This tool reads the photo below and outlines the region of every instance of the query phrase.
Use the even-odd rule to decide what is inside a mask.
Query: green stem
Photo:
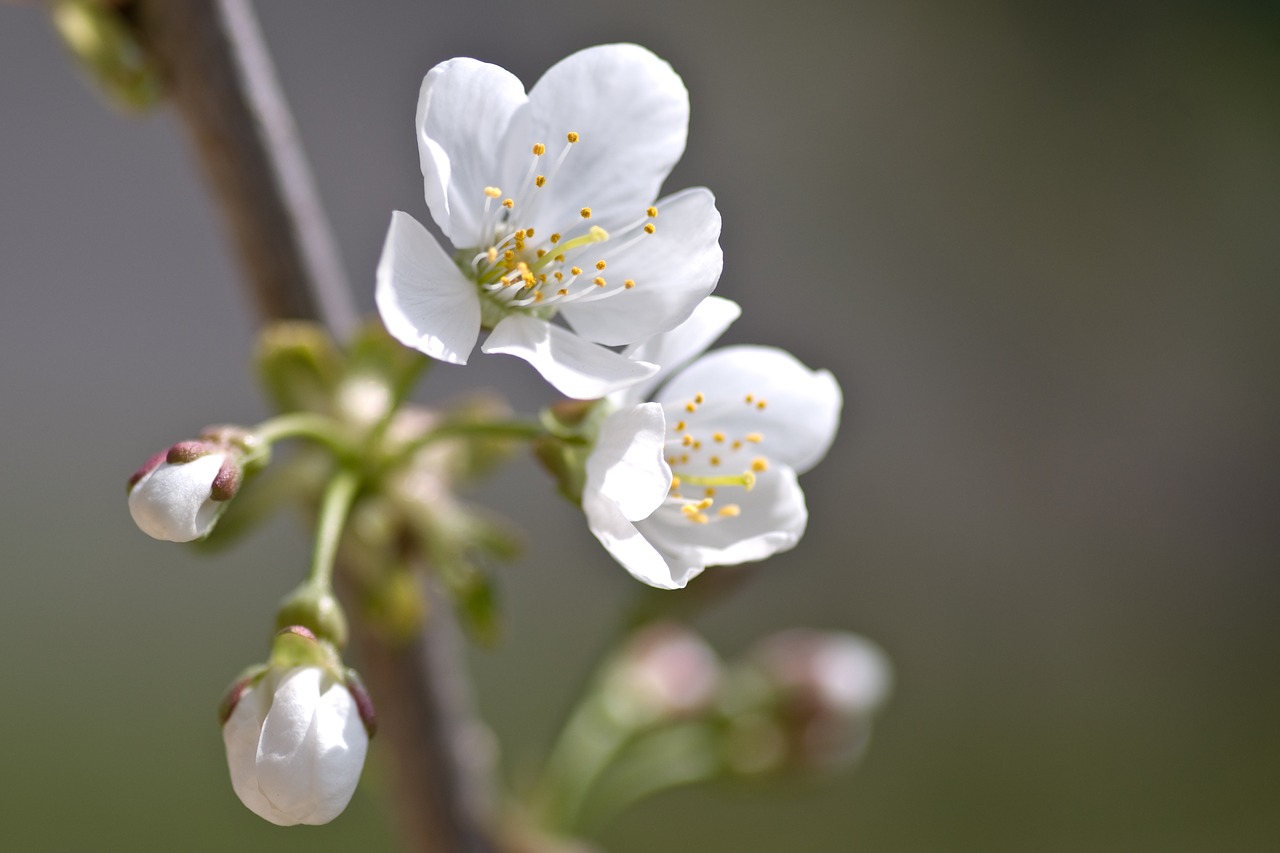
[[[311,439],[325,445],[340,456],[346,456],[350,451],[350,440],[342,426],[332,418],[314,413],[302,412],[283,415],[265,421],[254,428],[253,433],[264,443],[270,445],[284,439],[298,437]]]
[[[317,524],[316,537],[308,583],[325,592],[331,592],[333,572],[338,546],[348,513],[353,503],[360,484],[360,478],[355,471],[343,467],[330,481],[323,496],[319,518]]]
[[[553,749],[546,766],[543,791],[545,797],[544,810],[546,825],[553,830],[572,834],[579,824],[580,815],[596,783],[627,744],[635,732],[619,725],[609,714],[599,692],[593,691],[578,707],[566,723]]]
[[[422,448],[437,441],[454,438],[498,440],[504,439],[521,440],[533,440],[549,434],[543,426],[536,422],[509,421],[469,422],[462,421],[451,423],[443,423],[402,446],[389,464],[394,467],[410,458]]]

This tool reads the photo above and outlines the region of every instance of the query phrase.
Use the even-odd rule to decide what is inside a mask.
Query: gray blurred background
[[[613,825],[602,840],[615,853],[647,851],[1266,851],[1280,849],[1280,477],[1277,321],[1280,317],[1280,8],[1271,3],[796,2],[318,2],[275,0],[259,10],[363,308],[372,310],[372,273],[392,208],[426,219],[412,125],[418,85],[432,64],[458,54],[500,62],[530,84],[554,60],[590,43],[637,40],[671,61],[692,91],[690,148],[667,187],[710,185],[724,214],[725,273],[718,290],[747,309],[725,341],[778,344],[839,376],[848,397],[842,436],[827,461],[804,479],[812,515],[809,537],[697,623],[726,655],[766,632],[797,624],[858,630],[885,646],[897,664],[898,688],[861,769],[828,785],[713,788],[664,796]],[[268,413],[250,378],[251,308],[178,124],[163,109],[139,119],[115,115],[84,81],[36,8],[0,6],[0,385],[4,447],[0,804],[0,850],[49,851],[392,850],[376,748],[350,811],[326,829],[276,829],[241,807],[228,784],[214,707],[233,674],[264,655],[275,602],[303,574],[308,544],[298,523],[285,516],[230,553],[207,558],[145,538],[128,520],[123,480],[152,452],[212,421],[254,422]],[[608,629],[636,589],[532,464],[521,461],[478,495],[527,523],[527,557],[502,572],[506,641],[474,656],[480,701],[517,775],[538,756]],[[436,368],[427,394],[496,386],[528,410],[552,396],[519,361],[477,357],[468,369]]]

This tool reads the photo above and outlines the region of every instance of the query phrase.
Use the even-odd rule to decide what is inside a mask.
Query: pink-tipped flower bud
[[[711,706],[721,679],[721,665],[715,653],[699,635],[681,626],[665,623],[648,626],[631,637],[619,653],[608,676],[606,694],[612,714],[636,724],[646,724],[694,716],[705,711]]]
[[[154,538],[167,541],[188,542],[204,537],[210,532],[229,501],[237,492],[243,478],[241,459],[245,450],[239,444],[223,441],[211,434],[200,440],[181,442],[153,456],[130,478],[128,503],[131,515],[140,529]]]
[[[276,825],[325,824],[337,817],[348,805],[360,778],[374,724],[373,705],[354,671],[335,666],[331,648],[304,629],[288,629],[278,634],[270,665],[241,677],[232,686],[222,708],[223,736],[233,788],[245,807]]]
[[[777,694],[778,702],[775,713],[786,735],[792,760],[801,765],[818,768],[833,768],[856,759],[870,736],[872,716],[883,704],[891,691],[892,671],[886,655],[873,643],[849,633],[796,629],[770,636],[757,645],[750,656]]]

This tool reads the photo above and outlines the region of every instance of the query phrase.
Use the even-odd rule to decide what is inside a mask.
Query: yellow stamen
[[[757,431],[746,435],[745,440],[752,443],[761,443],[764,439],[763,435]]]
[[[545,152],[545,145],[542,143],[533,144],[532,153],[537,156],[542,156]]]
[[[718,443],[723,443],[725,440],[725,436],[723,432],[716,431],[713,435],[713,440]]]
[[[740,515],[741,509],[739,505],[733,504],[729,504],[722,507],[718,510],[718,514],[723,517],[735,517]]]
[[[649,206],[646,211],[647,216],[651,218],[656,218],[658,214],[657,207]]]
[[[567,141],[571,144],[578,142],[580,137],[578,133],[574,132],[568,132],[567,135]]]
[[[631,279],[624,280],[624,288],[628,289],[632,289],[635,285],[635,281]]]
[[[606,267],[606,260],[598,260],[595,265],[598,270],[603,271]]]
[[[606,286],[606,280],[602,277],[597,276],[593,279],[593,283],[598,286],[602,287]]]
[[[767,406],[767,401],[761,399],[756,404],[757,409],[764,410]]]
[[[694,402],[700,405],[705,402],[705,397],[703,393],[699,392],[694,395]]]
[[[502,205],[506,208],[511,210],[514,206],[514,200],[511,198],[507,198],[503,200]]]
[[[554,244],[558,243],[562,236],[558,233],[553,233],[550,238],[550,243]]]
[[[556,294],[562,297],[569,295],[569,291],[566,289],[558,289]]]
[[[712,466],[717,466],[722,462],[718,456],[711,456],[709,461]]]
[[[490,247],[487,251],[486,255],[490,263],[495,263],[498,255],[496,247]]]
[[[751,461],[751,469],[753,472],[760,473],[768,470],[768,462],[766,458],[762,457],[757,457]]]
[[[686,430],[686,421],[680,420],[674,427],[675,431],[680,432]]]
[[[583,207],[580,211],[580,216],[584,219],[590,219],[592,212],[590,207]]]
[[[484,189],[484,194],[490,198],[497,198],[501,196],[501,191],[498,187],[486,186]]]
[[[656,227],[651,223],[646,223],[643,227],[644,232],[647,234],[652,234],[656,232]]]
[[[570,269],[571,274],[575,276],[581,275],[582,271],[580,267],[575,266]]]
[[[538,175],[535,179],[535,187],[541,188],[546,184],[546,178],[542,175]]]

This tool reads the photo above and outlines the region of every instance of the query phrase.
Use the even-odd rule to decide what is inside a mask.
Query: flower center
[[[657,207],[648,207],[640,218],[611,234],[603,228],[590,223],[592,208],[581,207],[577,220],[546,236],[532,226],[545,193],[551,190],[562,165],[581,138],[576,132],[568,132],[565,144],[545,174],[540,169],[548,147],[540,142],[532,145],[532,160],[516,193],[507,196],[498,186],[486,186],[481,235],[488,243],[460,262],[491,303],[505,313],[510,309],[555,308],[570,302],[588,302],[611,297],[638,286],[635,280],[607,275],[608,260],[598,245],[613,240],[613,254],[656,232]]]
[[[718,401],[714,407],[708,405],[708,396],[700,392],[684,403],[664,405],[668,426],[665,445],[665,458],[673,473],[672,484],[664,506],[677,510],[691,523],[704,524],[741,515],[742,507],[735,503],[719,503],[723,497],[719,490],[740,488],[747,492],[753,488],[758,474],[768,470],[769,461],[760,451],[765,437],[758,431],[739,435],[729,435],[715,427],[727,401]],[[753,411],[764,411],[768,402],[752,394],[746,394],[744,404]]]

